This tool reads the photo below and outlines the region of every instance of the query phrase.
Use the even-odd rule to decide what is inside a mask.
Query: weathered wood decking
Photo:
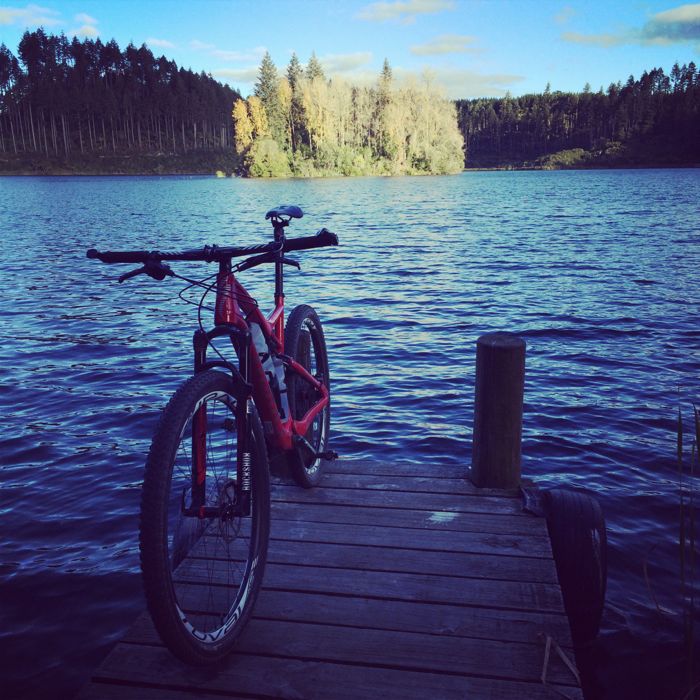
[[[392,699],[461,698],[506,700],[562,697],[583,698],[573,674],[553,651],[546,675],[555,688],[546,688],[541,681],[547,634],[552,637],[572,660],[571,640],[544,520],[522,512],[516,493],[477,490],[464,479],[464,469],[338,461],[314,491],[280,484],[273,487],[273,524],[265,582],[252,619],[233,655],[215,668],[192,669],[180,663],[162,646],[144,613],[99,667],[78,697],[84,700],[99,698],[169,699],[230,697],[237,698]]]

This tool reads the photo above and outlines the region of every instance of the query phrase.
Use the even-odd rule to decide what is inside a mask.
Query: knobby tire
[[[325,338],[320,320],[314,309],[307,305],[300,305],[294,308],[287,321],[285,329],[285,353],[301,364],[322,383],[328,388],[330,397],[330,381],[328,359]],[[322,478],[324,462],[320,457],[314,458],[301,448],[297,448],[289,456],[291,472],[296,482],[303,487],[310,488],[318,484]],[[317,393],[310,384],[294,373],[289,373],[287,380],[288,399],[292,416],[295,420],[301,419],[317,399]],[[316,453],[327,451],[330,426],[330,401],[312,422],[305,437]]]

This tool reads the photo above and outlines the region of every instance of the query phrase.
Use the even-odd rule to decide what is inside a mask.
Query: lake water
[[[657,608],[679,611],[677,421],[679,406],[689,431],[693,401],[700,402],[700,170],[641,170],[637,171],[465,173],[454,177],[329,179],[268,182],[209,178],[0,178],[0,412],[0,610],[0,665],[4,698],[69,698],[142,609],[137,547],[138,498],[144,457],[159,410],[190,368],[190,345],[197,312],[177,299],[178,281],[154,282],[142,277],[119,286],[114,278],[125,269],[85,260],[85,249],[175,249],[208,243],[247,244],[268,240],[264,211],[280,203],[300,204],[307,216],[291,226],[290,235],[308,235],[324,225],[339,234],[341,247],[299,254],[303,271],[287,274],[287,303],[312,302],[325,324],[334,390],[332,446],[346,458],[469,465],[476,338],[487,331],[508,330],[521,334],[528,344],[522,471],[544,487],[566,485],[593,491],[607,516],[610,567],[607,605],[594,657],[593,698],[680,698],[683,674],[680,618]],[[270,299],[270,270],[257,268],[243,278],[266,308]],[[179,264],[177,272],[206,275],[211,268]]]

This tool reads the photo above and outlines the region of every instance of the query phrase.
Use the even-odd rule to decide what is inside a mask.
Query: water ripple
[[[176,298],[177,284],[137,279],[121,286],[114,282],[121,270],[85,260],[85,248],[171,248],[259,242],[269,234],[261,217],[273,202],[298,203],[308,214],[291,228],[298,236],[326,226],[340,233],[340,248],[301,254],[302,271],[287,276],[287,304],[313,303],[325,324],[331,360],[334,448],[346,457],[466,466],[470,459],[476,337],[492,330],[516,330],[528,343],[523,470],[543,486],[565,485],[595,490],[607,515],[610,544],[610,586],[602,641],[621,639],[643,657],[645,640],[656,640],[656,613],[641,572],[644,559],[664,605],[675,605],[678,501],[675,450],[676,413],[700,398],[700,256],[697,202],[700,198],[700,171],[655,171],[555,173],[469,173],[457,177],[257,182],[207,178],[4,178],[0,190],[0,208],[12,225],[3,230],[0,371],[0,459],[2,463],[0,587],[10,612],[0,636],[9,692],[38,699],[73,690],[141,608],[136,541],[139,483],[150,436],[163,404],[191,368],[191,337],[196,314]],[[254,296],[266,307],[271,293],[269,270],[256,269],[245,275]],[[182,264],[179,273],[207,275],[207,266]],[[26,685],[29,663],[37,681]]]

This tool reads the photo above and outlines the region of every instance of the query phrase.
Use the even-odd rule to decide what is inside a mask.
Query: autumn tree
[[[387,60],[374,87],[353,86],[340,79],[326,80],[321,66],[314,54],[308,63],[313,70],[304,73],[295,54],[288,67],[286,77],[277,79],[277,100],[286,119],[287,132],[275,137],[272,128],[264,134],[261,127],[253,128],[253,142],[247,156],[248,172],[256,176],[282,175],[288,170],[298,175],[341,174],[346,175],[457,172],[463,167],[463,141],[458,129],[454,107],[427,81],[407,87],[396,86]],[[267,113],[262,99],[261,78],[257,87],[259,95],[248,98],[248,112],[253,123],[257,112]],[[263,59],[267,75],[271,75],[268,61]]]
[[[253,123],[248,113],[248,108],[247,103],[243,100],[237,100],[234,104],[232,115],[234,126],[234,146],[237,153],[242,154],[246,152],[252,143],[253,139]]]

